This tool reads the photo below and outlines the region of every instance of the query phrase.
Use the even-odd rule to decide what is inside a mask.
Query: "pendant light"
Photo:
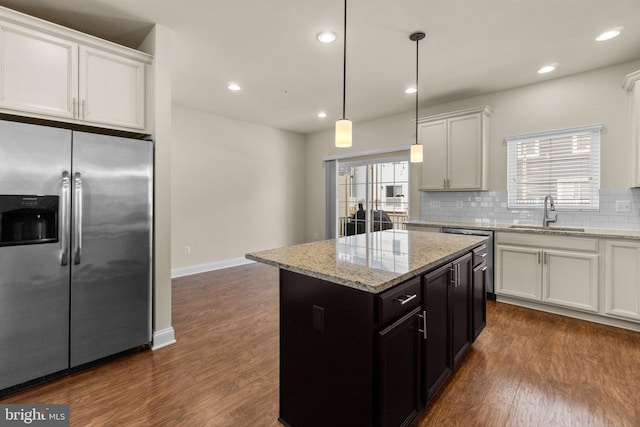
[[[415,143],[411,145],[410,154],[410,163],[421,163],[423,160],[423,147],[418,141],[418,88],[419,72],[418,74],[419,66],[418,68],[419,60],[419,41],[425,38],[425,32],[415,32],[410,35],[410,40],[416,42],[416,75],[415,108]]]
[[[347,22],[347,0],[344,0],[344,24],[343,43],[344,45],[343,52],[343,110],[342,119],[337,121],[335,125],[335,146],[341,148],[352,147],[352,122],[345,117],[346,93],[346,44]]]

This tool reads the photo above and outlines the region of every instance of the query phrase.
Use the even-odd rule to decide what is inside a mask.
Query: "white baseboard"
[[[175,278],[211,271],[232,267],[253,263],[255,261],[248,260],[244,258],[234,258],[236,259],[231,259],[212,263],[174,269],[171,272],[171,277]]]
[[[173,327],[171,327],[158,331],[154,331],[153,336],[152,350],[156,350],[176,343],[175,334]]]

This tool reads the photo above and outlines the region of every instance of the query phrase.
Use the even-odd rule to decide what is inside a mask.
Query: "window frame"
[[[590,125],[511,136],[505,138],[507,149],[507,209],[536,209],[544,207],[544,197],[527,199],[527,203],[518,203],[518,186],[527,185],[523,182],[517,183],[518,169],[518,143],[548,143],[553,144],[553,140],[565,140],[578,135],[589,135],[589,176],[585,178],[589,185],[588,191],[589,199],[588,204],[580,205],[563,203],[563,199],[558,197],[558,192],[563,190],[558,188],[557,183],[563,178],[557,174],[549,180],[556,180],[555,190],[549,192],[554,198],[556,208],[567,211],[599,211],[599,198],[601,167],[601,135],[602,123]],[[584,148],[579,148],[574,150],[583,151],[575,157],[584,157]],[[548,168],[553,169],[550,159]],[[563,162],[571,162],[564,157]]]

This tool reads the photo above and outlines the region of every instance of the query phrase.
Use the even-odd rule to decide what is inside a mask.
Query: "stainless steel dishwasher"
[[[441,229],[442,233],[471,235],[484,236],[490,238],[487,242],[487,269],[486,282],[487,298],[495,300],[496,298],[494,288],[494,232],[490,230],[472,229],[456,228],[445,227]]]

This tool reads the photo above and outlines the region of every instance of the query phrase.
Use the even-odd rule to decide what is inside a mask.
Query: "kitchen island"
[[[450,374],[485,324],[485,295],[482,277],[485,237],[424,233],[417,231],[386,230],[247,254],[246,258],[278,267],[280,272],[280,421],[289,426],[392,426],[409,425]]]

